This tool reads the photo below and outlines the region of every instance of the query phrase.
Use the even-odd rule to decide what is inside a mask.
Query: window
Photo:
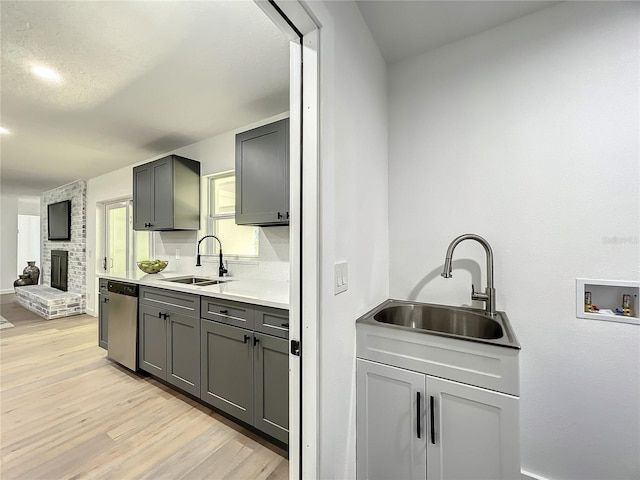
[[[232,171],[209,177],[208,188],[209,196],[208,211],[207,234],[216,235],[222,243],[224,255],[242,259],[252,260],[258,256],[259,246],[259,228],[250,226],[240,226],[235,224],[235,175]],[[203,251],[209,254],[216,254],[218,250],[218,242],[212,239],[203,241]]]

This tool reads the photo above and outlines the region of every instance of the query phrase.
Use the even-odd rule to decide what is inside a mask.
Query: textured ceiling
[[[443,1],[406,1],[402,0],[372,1],[359,0],[357,4],[387,64],[391,65],[433,49],[492,28],[559,2],[549,1],[501,0],[495,1],[474,0],[470,1],[447,0]]]
[[[0,2],[1,60],[0,125],[13,132],[0,138],[1,193],[36,194],[79,178],[87,179],[288,110],[289,52],[288,41],[253,1],[9,1]],[[63,77],[59,85],[45,82],[31,74],[30,68],[38,64],[56,69]]]

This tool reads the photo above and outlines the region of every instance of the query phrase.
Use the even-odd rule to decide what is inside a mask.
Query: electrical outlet
[[[334,273],[335,271],[334,280],[334,291],[336,295],[345,291],[348,289],[348,262],[338,262],[335,265]]]

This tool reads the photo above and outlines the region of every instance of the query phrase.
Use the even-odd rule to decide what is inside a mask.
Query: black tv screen
[[[48,240],[71,240],[71,201],[69,200],[59,202],[48,205]]]

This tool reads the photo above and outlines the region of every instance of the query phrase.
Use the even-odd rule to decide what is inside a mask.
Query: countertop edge
[[[229,284],[233,282],[233,287],[251,286],[273,284],[282,289],[285,283],[288,287],[288,282],[273,280],[250,280],[234,279],[227,283],[210,286],[195,286],[163,281],[167,278],[190,276],[187,274],[182,274],[174,272],[166,276],[159,274],[145,274],[140,277],[137,274],[124,276],[96,273],[96,278],[126,282],[144,286],[192,294],[196,295],[240,302],[261,306],[286,310],[289,310],[289,304],[281,301],[264,298],[268,295],[263,296],[249,293],[243,294],[242,290],[229,293],[223,292],[224,289],[229,288]],[[218,279],[218,277],[205,276],[202,278]],[[283,296],[278,293],[277,297]]]

